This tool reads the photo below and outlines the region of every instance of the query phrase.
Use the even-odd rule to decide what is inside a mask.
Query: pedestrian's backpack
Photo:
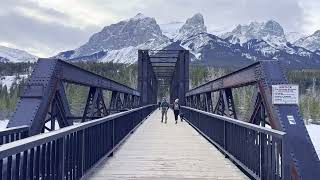
[[[178,103],[174,103],[174,110],[178,110],[179,108],[179,104]]]
[[[168,103],[166,102],[162,102],[161,106],[162,106],[163,109],[166,109],[168,107]]]

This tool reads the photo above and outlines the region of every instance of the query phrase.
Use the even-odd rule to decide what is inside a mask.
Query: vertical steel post
[[[67,142],[63,139],[66,137],[62,137],[57,140],[58,152],[59,152],[58,155],[58,164],[59,164],[57,168],[58,168],[58,173],[57,178],[60,179],[64,179],[65,175],[64,172],[65,174],[65,154],[66,156],[65,151],[66,148],[65,144]]]

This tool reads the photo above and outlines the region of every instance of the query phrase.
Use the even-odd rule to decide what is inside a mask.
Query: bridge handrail
[[[252,178],[257,179],[270,179],[285,180],[289,179],[289,173],[288,154],[285,153],[285,149],[288,148],[286,144],[286,133],[284,132],[259,126],[223,116],[188,107],[182,106],[181,110],[183,115],[183,118],[210,142],[218,148],[223,154],[240,167],[247,174]]]
[[[33,136],[6,144],[0,146],[0,176],[9,179],[15,178],[26,179],[79,179],[96,163],[104,156],[111,156],[118,147],[141,123],[151,112],[155,109],[156,105],[147,105],[135,109],[110,115],[106,117],[63,128],[58,130]]]
[[[149,107],[154,105],[146,105],[148,106],[144,106],[127,111],[109,115],[109,116],[78,124],[60,129],[50,132],[36,135],[17,141],[7,144],[4,145],[0,147],[0,159],[2,159],[8,156],[13,155],[19,153],[49,141],[55,140],[65,136],[66,134],[70,134],[77,131],[86,129],[86,128],[94,126],[117,118],[136,111]],[[7,128],[10,129],[15,129],[13,128]]]
[[[28,135],[29,127],[27,126],[19,126],[17,127],[7,128],[3,130],[0,131],[0,145],[8,143],[21,139],[26,138]]]
[[[212,117],[232,123],[240,126],[261,132],[265,134],[269,134],[276,137],[280,138],[284,138],[283,137],[286,133],[281,131],[264,127],[249,123],[231,118],[224,116],[219,115],[196,109],[185,106],[181,106],[184,108],[198,112],[206,115]]]
[[[28,131],[29,127],[25,125],[24,126],[20,126],[9,128],[4,129],[0,131],[0,137],[5,135],[9,135],[13,133],[11,132],[21,132]]]

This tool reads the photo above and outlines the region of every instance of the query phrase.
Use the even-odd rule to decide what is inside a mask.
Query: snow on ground
[[[9,120],[7,119],[3,120],[0,120],[0,131],[6,129],[6,125],[7,126]],[[55,125],[55,129],[57,129],[55,130],[60,129],[59,126],[58,122],[56,120]],[[46,126],[50,128],[51,126],[51,122],[48,122],[47,121]],[[78,122],[74,122],[74,125],[79,124]],[[46,131],[47,133],[47,130]]]
[[[306,125],[308,131],[311,139],[315,148],[319,158],[320,158],[320,125],[310,124],[308,125]]]
[[[0,120],[0,131],[6,128],[7,124],[9,120],[5,119],[6,120]]]
[[[9,90],[11,87],[13,83],[15,83],[19,84],[22,80],[23,79],[25,79],[29,76],[25,74],[23,75],[19,75],[19,78],[16,77],[18,76],[0,76],[0,84],[2,84],[2,86],[6,86],[8,91],[9,91]]]

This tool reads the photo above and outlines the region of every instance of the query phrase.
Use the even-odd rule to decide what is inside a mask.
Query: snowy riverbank
[[[311,139],[317,152],[319,159],[320,157],[320,125],[310,124],[306,126],[309,133]]]
[[[26,74],[22,74],[24,75],[14,76],[0,76],[0,83],[2,86],[6,86],[8,91],[9,91],[9,90],[14,83],[19,84],[22,80],[27,78],[29,76]]]
[[[9,120],[0,120],[0,131],[6,128],[8,121]]]

